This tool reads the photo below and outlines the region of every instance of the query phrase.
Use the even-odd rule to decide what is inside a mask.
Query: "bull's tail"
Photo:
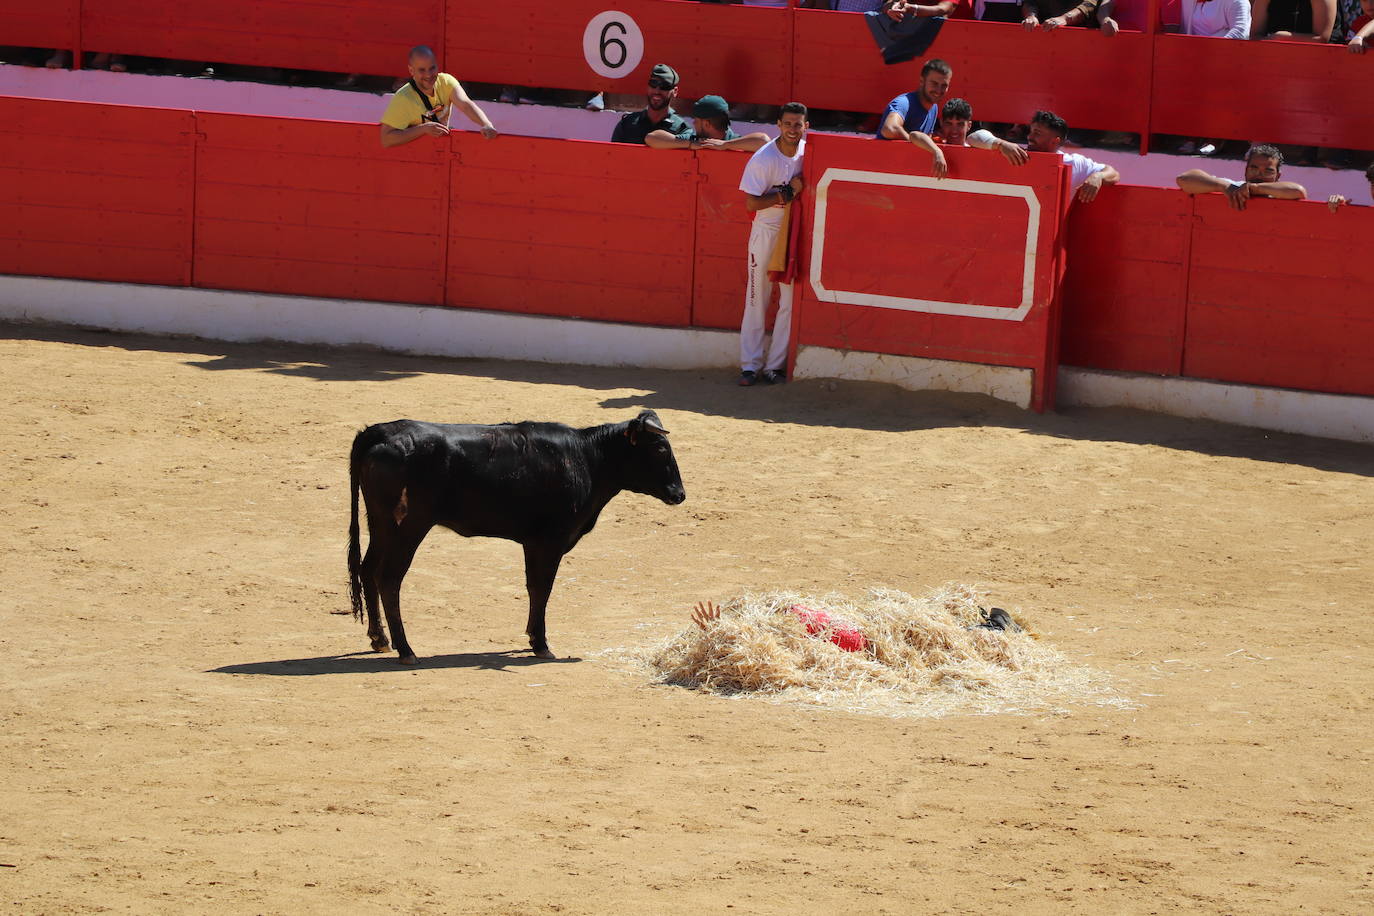
[[[359,505],[360,479],[362,470],[364,430],[355,437],[350,456],[350,471],[351,511],[347,557],[348,564],[350,596],[353,614],[361,622],[365,621],[362,580],[362,562],[360,542]]]

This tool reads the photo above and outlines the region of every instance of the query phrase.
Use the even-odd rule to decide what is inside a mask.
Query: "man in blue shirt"
[[[939,58],[926,61],[921,72],[921,84],[917,90],[896,97],[888,105],[884,113],[878,133],[878,139],[905,140],[930,153],[933,159],[932,173],[938,178],[944,178],[949,171],[944,155],[932,138],[937,129],[942,101],[949,90],[953,71],[947,62]]]

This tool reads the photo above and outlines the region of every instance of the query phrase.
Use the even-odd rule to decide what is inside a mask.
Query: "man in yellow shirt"
[[[408,58],[409,82],[394,94],[381,119],[380,138],[382,147],[388,148],[408,143],[423,136],[442,137],[449,133],[449,122],[455,108],[460,110],[475,124],[479,125],[484,138],[493,139],[499,134],[483,111],[468,96],[459,82],[451,74],[439,72],[435,53],[426,46],[417,46],[410,51]]]

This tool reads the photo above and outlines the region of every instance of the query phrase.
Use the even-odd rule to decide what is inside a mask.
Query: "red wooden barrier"
[[[29,0],[0,0],[0,44],[23,47],[34,47],[48,49],[76,49],[79,45],[80,0],[46,0],[40,4]]]
[[[799,344],[1031,368],[1035,370],[1033,405],[1037,410],[1052,405],[1058,327],[1056,277],[1062,258],[1061,220],[1067,194],[1067,169],[1057,156],[1033,155],[1029,164],[1013,171],[998,154],[979,150],[948,150],[952,176],[941,181],[927,177],[929,159],[909,145],[816,135],[809,141],[805,168],[808,187],[808,281],[800,285],[796,338]]]
[[[195,286],[427,304],[442,304],[447,213],[447,149],[440,143],[419,142],[383,151],[374,126],[198,112]]]
[[[1070,28],[1028,34],[1018,25],[953,20],[945,22],[935,42],[922,57],[905,64],[885,66],[861,16],[799,9],[796,14],[796,35],[794,97],[813,107],[880,112],[893,97],[918,87],[923,59],[939,57],[949,62],[954,70],[949,97],[963,97],[973,103],[975,118],[1025,123],[1035,109],[1053,109],[1074,127],[1142,131],[1148,122],[1150,38],[1144,34],[1123,32],[1109,39],[1094,30]]]
[[[675,0],[562,0],[511,5],[469,0],[448,0],[448,28],[444,66],[463,79],[554,88],[642,92],[653,64],[666,61],[682,74],[682,92],[694,98],[711,92],[725,95],[732,102],[777,102],[786,92],[791,76],[791,13],[784,9],[725,6]],[[627,14],[642,35],[643,58],[635,66],[611,77],[596,74],[587,63],[583,45],[584,31],[595,15],[612,10]],[[596,32],[595,47],[609,65],[621,63],[630,23],[621,17]]]
[[[231,2],[175,2],[171,0],[82,0],[82,42],[87,49],[175,59],[349,73],[404,74],[406,50],[417,44],[442,45],[444,24],[444,0],[417,0],[401,4],[380,0],[235,0]]]
[[[752,219],[744,206],[744,196],[738,187],[748,155],[734,152],[703,152],[696,155],[700,179],[697,191],[693,311],[691,322],[694,326],[739,329],[742,316],[747,275],[746,252]]]
[[[456,132],[449,137],[453,147],[446,303],[456,306],[682,327],[690,323],[696,167],[692,157],[621,144],[538,139],[484,141],[478,135]]]
[[[1232,211],[1220,194],[1195,197],[1187,307],[1187,332],[1183,373],[1188,376],[1270,386],[1374,395],[1374,297],[1370,293],[1369,263],[1357,254],[1374,234],[1374,211],[1346,208],[1334,215],[1318,202],[1252,201],[1244,212]]]
[[[1346,148],[1374,149],[1374,94],[1364,90],[1374,78],[1374,61],[1347,53],[1341,48],[1290,42],[1256,42],[1159,34],[1154,44],[1152,129],[1162,133],[1246,139],[1272,143],[1297,143]]]
[[[1101,193],[1092,204],[1074,206],[1068,219],[1068,265],[1063,290],[1062,362],[1078,366],[1172,375],[1182,372],[1191,217],[1190,198],[1175,190],[1118,185]]]
[[[193,114],[185,111],[0,97],[0,259],[0,273],[23,274],[186,286],[190,279],[193,154]]]

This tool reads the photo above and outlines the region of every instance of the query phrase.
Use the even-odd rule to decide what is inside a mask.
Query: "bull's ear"
[[[644,428],[656,433],[667,436],[669,432],[661,423],[656,413],[651,410],[643,410],[635,422],[641,423]]]

